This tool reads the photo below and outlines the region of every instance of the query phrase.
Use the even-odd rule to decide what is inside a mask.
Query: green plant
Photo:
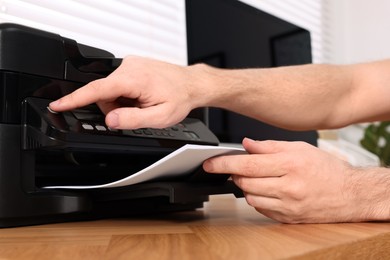
[[[365,128],[364,135],[360,142],[363,147],[369,151],[377,155],[379,158],[383,166],[390,166],[390,122],[383,122],[373,123],[369,125]]]

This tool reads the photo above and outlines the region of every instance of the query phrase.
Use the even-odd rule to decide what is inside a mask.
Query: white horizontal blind
[[[183,65],[187,63],[185,16],[185,5],[184,0],[38,0],[0,0],[0,22],[11,22],[25,25],[56,33],[62,36],[73,39],[80,43],[104,49],[111,52],[119,58],[131,54],[156,58]]]
[[[329,61],[330,47],[329,36],[327,28],[328,19],[328,9],[325,5],[323,0],[239,0],[251,5],[280,18],[310,31],[312,40],[313,62],[316,63],[321,63]]]
[[[130,54],[152,57],[180,64],[187,64],[185,17],[185,0],[38,0],[0,0],[0,22],[15,22],[60,34],[65,37],[71,38],[81,43],[105,49],[113,53],[119,58]],[[313,62],[318,63],[330,61],[330,37],[328,31],[329,9],[326,4],[327,0],[239,0],[309,30],[312,37]]]

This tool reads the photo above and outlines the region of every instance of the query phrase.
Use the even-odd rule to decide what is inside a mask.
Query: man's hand
[[[375,171],[371,169],[356,169],[345,162],[315,147],[303,142],[261,141],[255,141],[248,139],[244,139],[243,144],[249,155],[236,155],[216,157],[205,161],[203,166],[206,171],[212,173],[225,173],[232,174],[233,181],[244,191],[247,202],[259,212],[278,221],[286,223],[318,223],[341,222],[352,222],[372,220],[390,220],[390,214],[390,172],[381,170],[377,167]]]
[[[177,123],[184,119],[191,109],[195,108],[194,102],[195,98],[192,94],[190,84],[197,80],[186,67],[171,64],[155,60],[132,56],[125,58],[119,68],[106,78],[94,81],[66,96],[50,104],[51,109],[59,112],[73,109],[93,103],[97,103],[100,108],[106,115],[106,125],[112,128],[131,129],[146,127],[153,127],[160,128],[172,125]]]

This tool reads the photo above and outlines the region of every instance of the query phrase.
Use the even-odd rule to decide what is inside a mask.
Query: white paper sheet
[[[194,170],[202,164],[204,160],[218,155],[239,154],[246,154],[245,150],[241,148],[221,146],[193,145],[188,144],[171,153],[149,166],[125,178],[110,183],[98,185],[59,186],[48,186],[43,188],[52,189],[56,188],[65,189],[86,189],[107,188],[111,188],[125,186],[147,181],[161,177],[171,177],[185,175]]]

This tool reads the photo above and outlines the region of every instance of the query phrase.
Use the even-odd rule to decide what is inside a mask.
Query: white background
[[[336,63],[352,63],[379,59],[390,58],[390,1],[386,0],[327,0],[326,4],[330,17],[329,31],[331,34],[329,38],[331,45],[331,56],[330,61]]]

